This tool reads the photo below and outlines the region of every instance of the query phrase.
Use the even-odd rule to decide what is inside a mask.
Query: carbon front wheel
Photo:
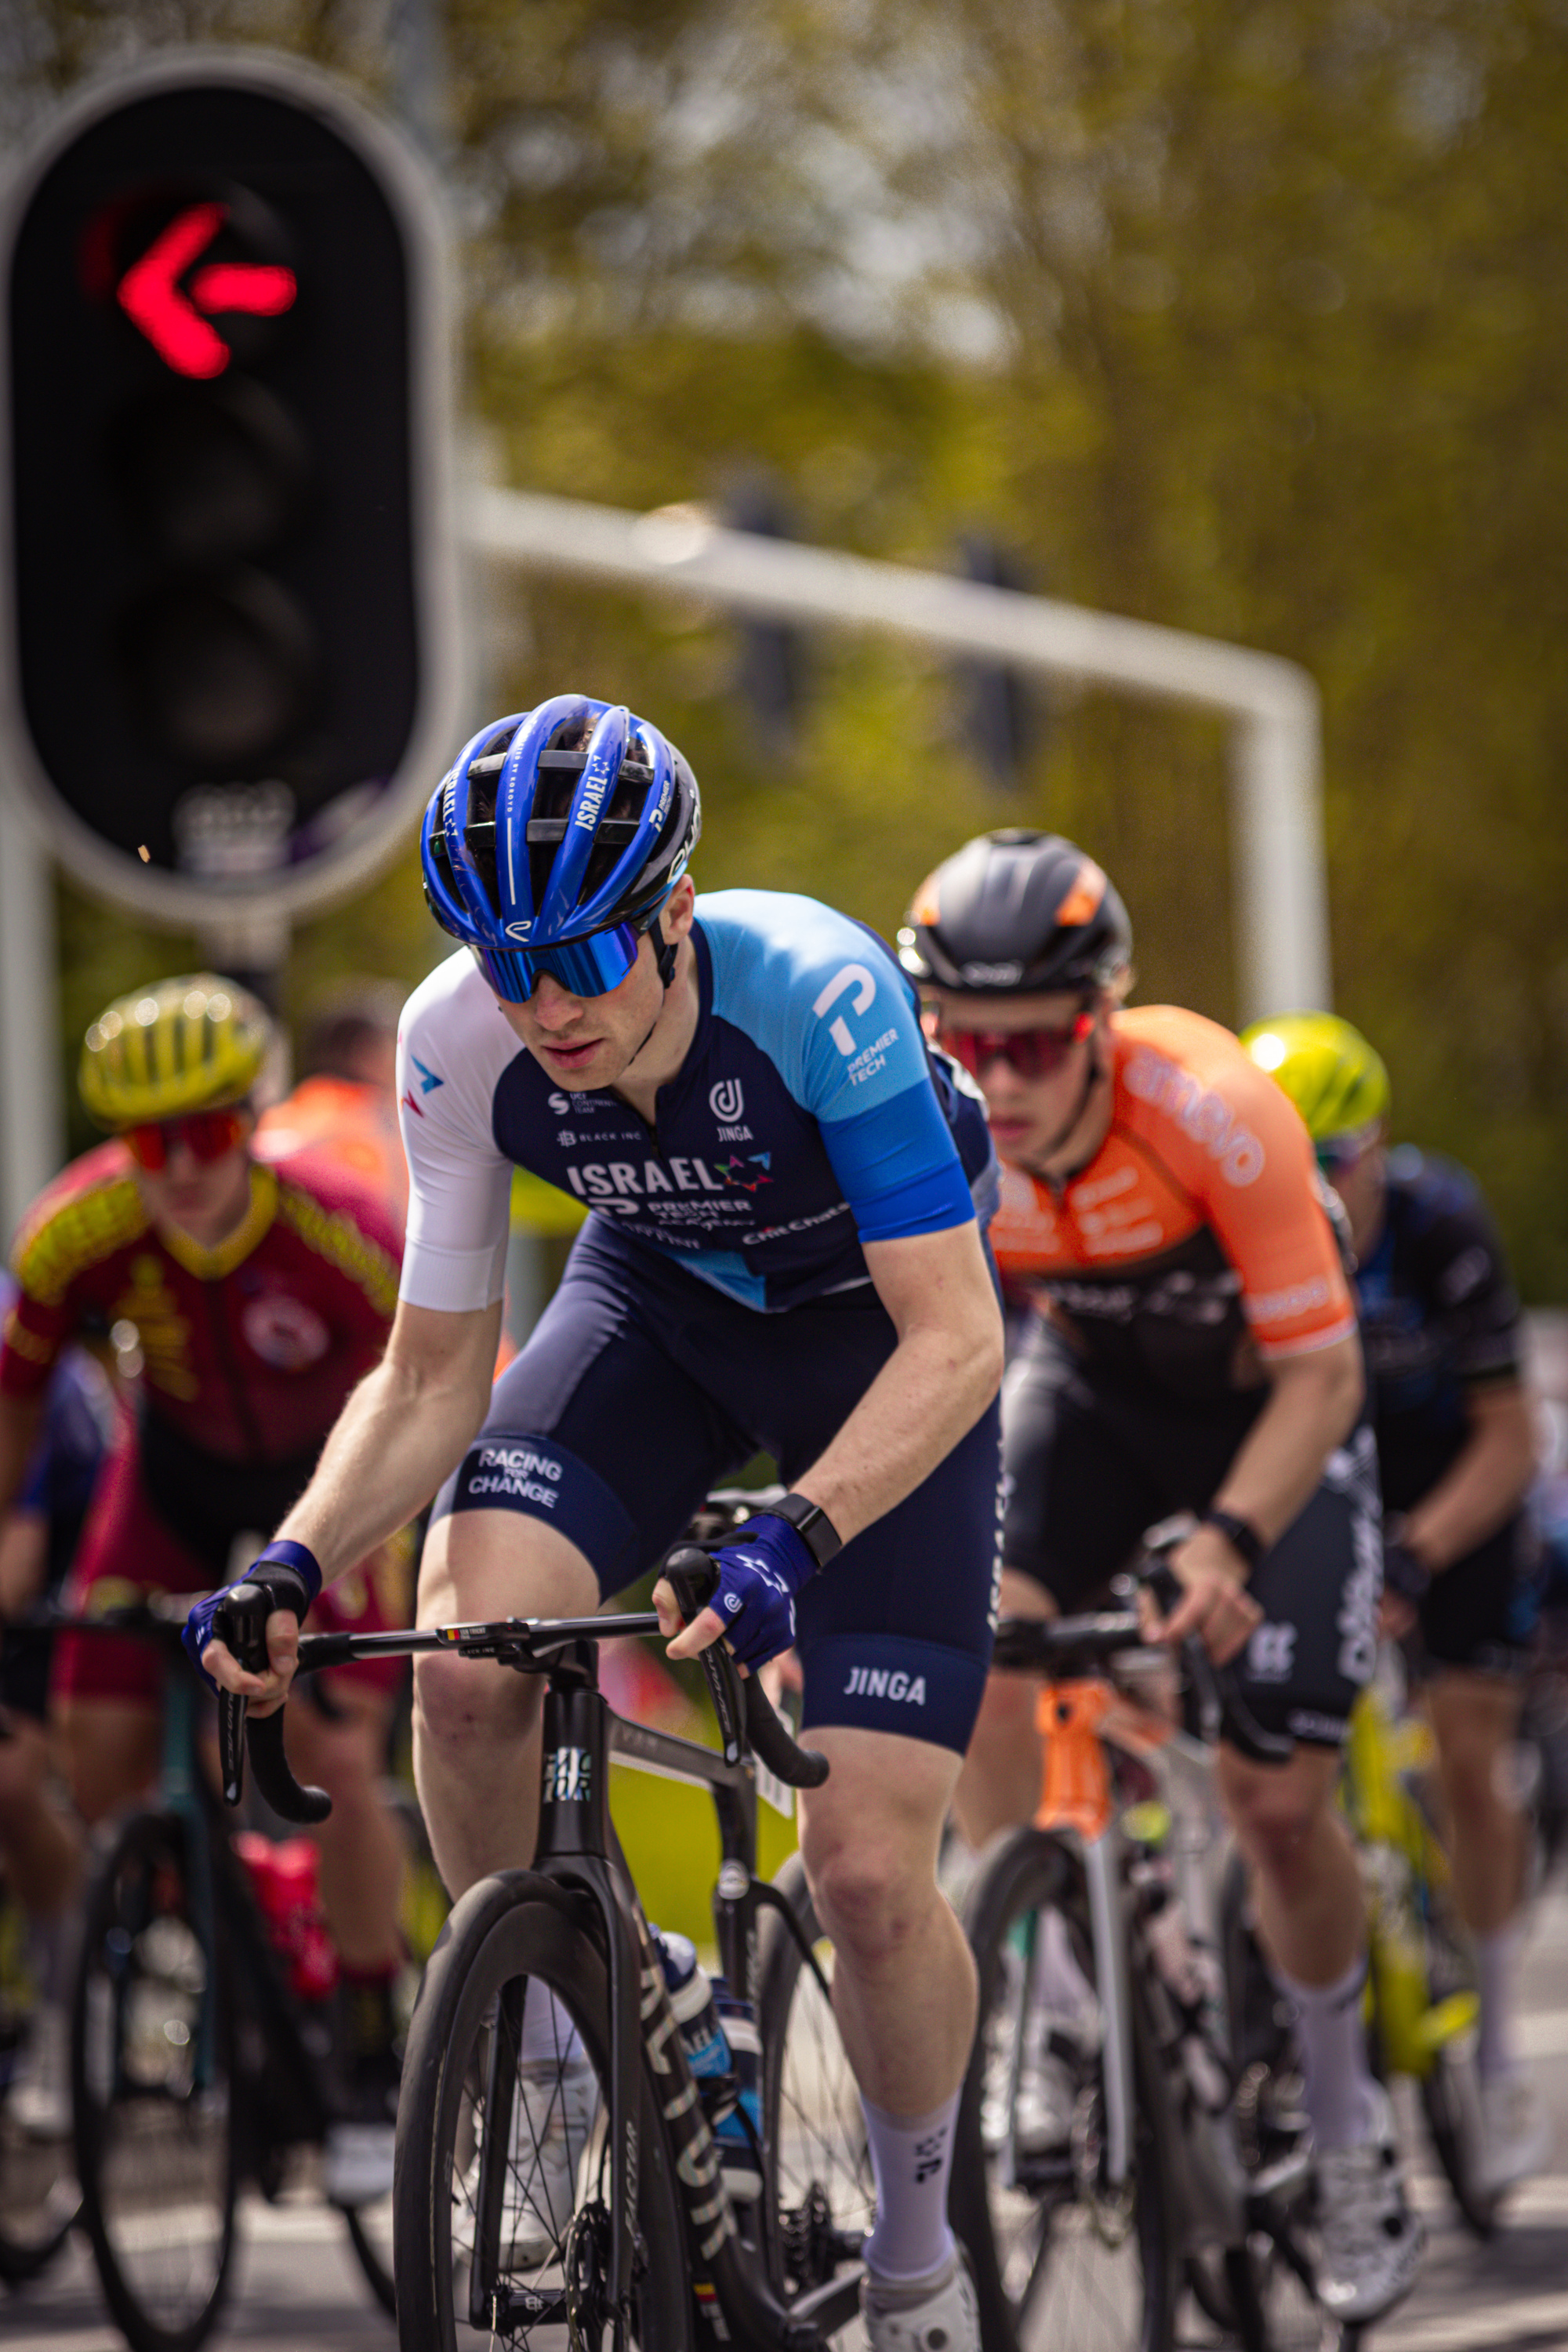
[[[408,2037],[398,2116],[394,2211],[397,2330],[403,2352],[483,2352],[489,2347],[599,2352],[616,2340],[616,2316],[607,2301],[610,2171],[606,2157],[609,2016],[606,1967],[569,1895],[531,1873],[510,1873],[479,1883],[457,1906],[430,1960]],[[637,2263],[627,2340],[644,2352],[686,2352],[693,2332],[684,2220],[650,2082],[645,2074],[640,2103]]]
[[[980,2024],[960,2112],[951,2200],[953,2222],[969,2251],[979,2301],[984,2352],[1025,2352],[1025,2347],[1071,2346],[1074,2352],[1169,2352],[1173,2342],[1176,2284],[1163,2089],[1133,1987],[1134,2138],[1131,2179],[1116,2185],[1108,2179],[1102,2057],[1104,2010],[1099,1992],[1086,1879],[1081,1860],[1062,1840],[1026,1828],[1005,1841],[983,1866],[971,1890],[964,1917],[980,1979]],[[1040,2007],[1042,1969],[1036,1958],[1048,1947],[1078,1994],[1075,2033],[1046,2032]]]
[[[786,2303],[842,2279],[843,2288],[818,2315],[826,2335],[858,2313],[858,2256],[874,2218],[876,2195],[860,2095],[838,2030],[832,2004],[833,1947],[817,1919],[799,1855],[795,1853],[780,1871],[774,1885],[799,1933],[772,1908],[764,1916],[759,2006],[767,2158],[766,2225],[770,2272],[775,2290]]]

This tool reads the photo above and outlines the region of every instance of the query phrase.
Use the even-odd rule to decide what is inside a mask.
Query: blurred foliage
[[[245,37],[302,49],[402,110],[437,117],[465,257],[467,397],[500,479],[633,508],[725,499],[759,471],[776,485],[803,538],[947,567],[965,530],[992,533],[1049,593],[1289,654],[1321,684],[1338,1002],[1378,1040],[1394,1072],[1398,1128],[1476,1166],[1495,1200],[1528,1297],[1568,1297],[1568,1234],[1558,1173],[1568,1153],[1568,825],[1563,821],[1568,668],[1563,663],[1568,250],[1556,191],[1568,115],[1568,6],[1552,0],[58,0],[11,13],[0,105],[16,128],[87,68],[166,39]],[[485,693],[515,708],[567,684],[626,699],[668,726],[703,778],[708,827],[699,880],[814,888],[888,930],[924,868],[986,823],[1045,821],[1078,834],[1114,871],[1135,915],[1142,992],[1234,1016],[1223,730],[1134,703],[1056,693],[1027,777],[1000,794],[955,740],[959,698],[942,667],[879,641],[815,636],[797,740],[769,751],[735,691],[736,634],[712,611],[650,604],[540,576],[484,583]],[[365,901],[300,936],[289,998],[349,963],[415,977],[433,953],[408,864]],[[68,1024],[174,950],[68,904]]]

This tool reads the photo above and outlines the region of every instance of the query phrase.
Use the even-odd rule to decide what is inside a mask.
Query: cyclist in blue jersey
[[[1540,1609],[1535,1537],[1525,1510],[1536,1459],[1519,1302],[1494,1223],[1476,1181],[1458,1165],[1408,1146],[1386,1148],[1390,1085],[1382,1057],[1346,1020],[1314,1011],[1258,1022],[1241,1041],[1297,1105],[1350,1223],[1384,1496],[1385,1631],[1398,1638],[1418,1630],[1449,1824],[1458,1906],[1476,1948],[1481,2002],[1477,2052],[1483,2122],[1480,2186],[1497,2194],[1543,2168],[1552,2148],[1550,2119],[1519,2048],[1516,1981],[1526,1918],[1528,1829],[1508,1770]]]
[[[697,899],[686,870],[700,828],[697,784],[681,755],[626,709],[564,695],[476,735],[431,801],[423,860],[431,910],[465,948],[418,989],[404,1014],[399,1083],[412,1192],[399,1312],[385,1360],[348,1404],[309,1488],[253,1572],[276,1590],[266,1676],[244,1675],[195,1612],[191,1639],[226,1686],[276,1703],[292,1677],[297,1620],[316,1589],[439,1490],[420,1576],[420,1621],[589,1610],[658,1558],[715,1479],[766,1447],[789,1492],[718,1552],[715,1602],[682,1631],[667,1587],[656,1597],[677,1658],[721,1638],[752,1669],[793,1644],[804,1671],[805,1729],[831,1759],[831,1779],[802,1806],[801,1842],[819,1914],[837,1944],[836,2008],[864,2100],[879,2195],[865,2304],[877,2352],[975,2351],[974,2301],[944,2216],[952,2126],[975,2016],[973,1972],[962,1934],[934,1884],[938,1840],[985,1680],[998,1560],[1000,1308],[983,1235],[995,1181],[983,1105],[953,1066],[926,1045],[911,989],[876,935],[811,898],[742,889]],[[437,1859],[451,1892],[530,1858],[539,1696],[531,1679],[436,1656],[419,1663],[416,1769]],[[572,1191],[593,1209],[552,1306],[490,1394],[513,1166]]]

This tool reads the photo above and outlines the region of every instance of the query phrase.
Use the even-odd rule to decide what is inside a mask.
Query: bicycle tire
[[[23,2131],[10,2116],[10,2095],[15,2069],[26,2045],[27,2032],[37,2015],[37,1996],[22,1957],[26,1938],[26,1917],[6,1887],[0,1883],[0,2284],[18,2288],[40,2274],[58,2252],[80,2209],[69,2134],[48,2139]]]
[[[1482,2132],[1479,2080],[1475,2066],[1474,2036],[1469,2034],[1438,2044],[1427,2073],[1418,2080],[1419,2097],[1429,2138],[1466,2230],[1483,2243],[1495,2233],[1500,2199],[1479,2185],[1478,2174]],[[1434,2002],[1474,1985],[1474,1971],[1462,1947],[1438,1911],[1434,1910],[1425,1923],[1429,1989]]]
[[[1300,2068],[1289,2004],[1276,1984],[1248,1916],[1249,1874],[1240,1853],[1233,1852],[1226,1862],[1219,1902],[1232,2055],[1237,2077],[1237,2106],[1238,2148],[1250,2170],[1264,2169],[1299,2147],[1305,2122],[1300,2116]],[[1287,2247],[1259,2230],[1243,2245],[1194,2254],[1187,2263],[1188,2281],[1202,2311],[1217,2327],[1237,2338],[1246,2352],[1351,2352],[1359,2336],[1324,2314],[1297,2265],[1310,2268],[1310,2247],[1292,2220]]]
[[[383,2219],[383,2207],[390,2209],[390,2199],[377,2200],[375,2208],[343,2208],[342,2216],[350,2244],[377,2305],[390,2316],[395,2316],[395,2226],[389,2209]]]
[[[785,2303],[845,2273],[844,2290],[820,2315],[825,2336],[858,2309],[858,2253],[875,2215],[876,2192],[859,2093],[831,2005],[832,1948],[817,1919],[800,1855],[790,1855],[773,1883],[816,1959],[823,1984],[807,1962],[800,1940],[770,1905],[763,1914],[758,1976],[765,2156],[764,2230],[770,2281]]]
[[[1095,1979],[1087,1882],[1081,1858],[1056,1834],[1026,1827],[999,1845],[979,1870],[966,1903],[964,1922],[980,1977],[980,2022],[960,2106],[950,2203],[953,2222],[969,2252],[979,2305],[984,2352],[1023,2352],[1024,2341],[1071,2344],[1075,2352],[1169,2352],[1174,2339],[1177,2281],[1164,2101],[1151,2035],[1133,1984],[1135,2161],[1131,2211],[1097,2205],[1091,2190],[1097,2126],[1104,2116],[1099,2061],[1086,2054],[1068,2141],[1026,2162],[1035,2178],[1007,2179],[1013,2150],[1012,2053],[1028,1969],[1027,1923],[1052,1908],[1061,1914],[1079,1968],[1091,1987]]]
[[[410,2030],[399,2110],[394,2199],[395,2290],[399,2343],[405,2352],[476,2352],[482,2347],[525,2347],[535,2335],[558,2345],[562,2319],[501,2319],[479,2330],[469,2326],[463,2234],[474,2231],[469,2182],[477,2157],[488,2069],[502,2061],[492,2042],[522,1997],[510,1989],[531,1979],[548,1988],[574,2021],[598,2082],[598,2122],[572,2161],[572,2213],[552,2213],[554,2242],[544,2256],[519,2256],[508,2273],[521,2290],[558,2295],[570,2263],[581,2300],[572,2336],[587,2352],[610,2336],[608,2315],[595,2305],[595,2264],[602,2242],[605,2110],[608,2076],[609,2005],[606,1967],[575,1899],[542,1876],[516,1871],[481,1881],[456,1906],[429,1962]],[[639,2126],[638,2263],[631,2337],[646,2352],[688,2352],[693,2326],[684,2218],[651,2081],[645,2066]]]
[[[190,1889],[186,1824],[172,1812],[134,1812],[111,1834],[89,1886],[84,1911],[84,1940],[70,2021],[72,2100],[83,2216],[104,2297],[132,2352],[195,2352],[216,2323],[226,2295],[234,2246],[238,2137],[233,2043],[234,2011],[224,1934],[204,1936]]]

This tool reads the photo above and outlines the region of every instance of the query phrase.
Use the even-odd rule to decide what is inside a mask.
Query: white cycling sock
[[[1053,1908],[1040,1912],[1030,1981],[1030,2005],[1033,2010],[1048,2012],[1066,2021],[1083,2042],[1092,2042],[1098,2023],[1099,2007],[1096,1992],[1085,1976],[1073,1950],[1066,1922],[1060,1912]]]
[[[1516,1918],[1499,1930],[1474,1938],[1480,2004],[1477,2049],[1477,2069],[1483,2081],[1516,2071],[1519,2063],[1514,2040],[1517,1969],[1523,1938],[1523,1919]]]
[[[519,2055],[521,2064],[544,2065],[567,2062],[581,2056],[584,2051],[574,2022],[550,1987],[537,1979],[528,1981]]]
[[[877,2280],[901,2282],[929,2279],[951,2260],[955,2242],[946,2217],[948,2180],[952,2164],[953,2130],[960,2097],[957,2091],[947,2103],[921,2118],[891,2116],[862,2098],[878,2195],[877,2220],[863,2250],[868,2270]]]
[[[1367,2061],[1361,2002],[1368,1962],[1363,1952],[1342,1979],[1324,1987],[1304,1987],[1277,1970],[1277,1979],[1293,2005],[1304,2077],[1304,2103],[1319,2149],[1359,2147],[1371,2139],[1382,2109]]]

